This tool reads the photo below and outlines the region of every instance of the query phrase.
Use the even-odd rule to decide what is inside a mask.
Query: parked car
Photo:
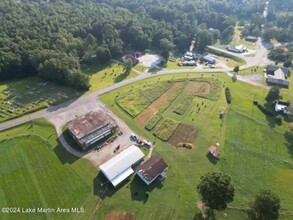
[[[130,136],[131,140],[136,141],[137,141],[138,138],[137,137],[135,134],[131,134]]]
[[[152,147],[152,143],[150,141],[144,140],[143,142],[143,146],[144,145],[148,147]]]

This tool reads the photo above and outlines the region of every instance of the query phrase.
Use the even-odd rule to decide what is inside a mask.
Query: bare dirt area
[[[107,215],[105,218],[105,220],[131,220],[133,219],[133,215],[131,213],[123,212],[119,212],[113,211],[108,214]]]
[[[175,131],[168,142],[172,145],[175,146],[179,143],[183,143],[181,142],[188,143],[192,143],[195,138],[197,137],[198,133],[198,131],[193,127],[189,125],[184,124],[180,124]]]
[[[149,106],[140,114],[135,119],[138,124],[144,126],[149,120],[160,108],[165,103],[171,98],[172,98],[172,94],[179,89],[181,89],[182,85],[182,83],[174,83],[167,91]]]
[[[193,95],[198,94],[208,94],[210,93],[211,85],[207,82],[190,82],[188,85],[187,90],[186,88],[186,93],[189,94]]]

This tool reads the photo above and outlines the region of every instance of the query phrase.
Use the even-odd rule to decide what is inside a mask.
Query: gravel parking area
[[[97,168],[103,163],[107,161],[113,157],[120,152],[129,147],[133,143],[130,139],[130,135],[133,133],[126,124],[111,111],[104,106],[98,99],[94,98],[91,101],[85,104],[68,110],[68,111],[57,114],[53,117],[48,118],[49,121],[54,124],[60,141],[64,148],[68,151],[76,156],[84,158],[90,160]],[[70,121],[76,117],[87,113],[91,111],[96,111],[100,110],[110,115],[115,121],[123,133],[122,135],[117,137],[114,141],[101,149],[97,150],[93,150],[89,152],[78,151],[74,149],[67,143],[62,134],[62,128],[66,123]],[[114,154],[114,149],[120,144],[120,149]]]
[[[138,58],[139,59],[139,63],[144,66],[150,68],[156,67],[163,59],[164,61],[164,58],[158,55],[152,54],[146,54]]]

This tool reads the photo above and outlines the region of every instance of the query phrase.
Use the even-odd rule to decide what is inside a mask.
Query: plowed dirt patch
[[[184,85],[184,83],[174,83],[171,87],[170,89],[169,89],[161,96],[149,106],[140,114],[135,119],[138,124],[144,126],[150,119],[160,108],[163,105],[170,99],[175,98],[171,95],[174,93],[178,90],[179,90],[183,89]]]
[[[111,211],[113,212],[108,213],[105,219],[106,220],[131,220],[133,219],[133,215],[130,213],[123,212],[119,212]]]
[[[171,137],[168,142],[172,145],[175,146],[179,143],[192,143],[197,136],[198,135],[198,131],[193,127],[189,125],[181,124],[180,124],[175,131]]]
[[[187,90],[186,88],[186,93],[193,95],[198,94],[209,94],[210,92],[211,87],[209,83],[205,82],[190,82],[188,85]]]

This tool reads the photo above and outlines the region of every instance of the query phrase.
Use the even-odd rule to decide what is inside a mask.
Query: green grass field
[[[255,47],[255,43],[253,42],[246,41],[244,37],[243,39],[241,36],[241,32],[243,28],[244,27],[238,26],[236,24],[234,31],[234,35],[231,42],[230,41],[230,45],[236,46],[240,45],[244,45],[249,48],[254,49]]]
[[[85,66],[81,69],[90,76],[90,84],[91,86],[89,92],[95,91],[106,87],[122,81],[129,78],[135,77],[137,74],[133,71],[131,71],[129,75],[122,74],[124,73],[124,66],[120,64],[114,62],[109,64],[103,65],[97,65]]]
[[[84,207],[84,213],[30,213],[21,213],[7,214],[0,211],[0,219],[70,219],[74,218],[81,219],[88,218],[94,210],[96,204],[99,200],[94,194],[93,187],[93,181],[98,172],[88,161],[76,157],[70,154],[61,147],[56,140],[55,128],[44,120],[38,120],[0,133],[0,146],[0,207],[41,208],[65,208]]]
[[[241,75],[246,75],[260,73],[258,74],[263,74],[264,68],[265,67],[255,67],[257,66],[254,67],[243,69],[240,68],[240,70],[238,74]]]
[[[175,62],[173,62],[169,60],[168,59],[167,63],[164,64],[160,66],[160,67],[168,69],[193,69],[197,67],[193,66],[180,66],[177,64],[181,61],[178,59],[177,58]]]
[[[155,142],[154,154],[162,156],[169,166],[166,180],[161,185],[155,185],[147,190],[142,183],[135,178],[130,180],[126,186],[120,188],[111,199],[103,201],[98,217],[101,218],[111,211],[116,210],[128,212],[143,219],[152,219],[154,215],[158,219],[193,219],[199,210],[194,206],[196,202],[200,201],[200,197],[196,191],[196,186],[200,180],[200,176],[209,171],[221,171],[229,174],[236,188],[235,201],[229,205],[238,208],[246,208],[260,189],[271,189],[281,198],[281,212],[292,212],[293,203],[290,185],[293,179],[291,172],[292,156],[289,152],[284,134],[288,129],[288,124],[283,120],[282,126],[275,124],[273,119],[263,114],[252,102],[257,99],[261,104],[265,102],[264,98],[267,94],[268,90],[237,81],[233,83],[231,79],[224,74],[211,74],[205,73],[205,77],[218,79],[223,87],[230,87],[232,103],[227,105],[223,88],[217,100],[213,100],[196,96],[191,105],[183,115],[177,115],[172,111],[180,102],[180,95],[163,114],[163,118],[170,118],[178,122],[188,124],[198,129],[198,135],[193,142],[194,147],[192,150],[178,149],[154,137],[151,132],[142,127],[119,107],[113,102],[117,93],[122,94],[134,88],[139,88],[143,85],[155,83],[158,77],[142,81],[129,85],[111,93],[101,96],[102,100],[137,133],[154,142]],[[217,219],[248,219],[245,212],[229,209],[222,212],[217,212]],[[207,156],[207,148],[216,142],[220,143],[220,149],[223,157],[217,162]],[[179,80],[184,74],[159,76],[160,80]],[[148,200],[143,195],[146,190],[151,191]],[[221,111],[226,112],[223,120],[218,119]],[[188,78],[200,77],[201,74],[190,74]],[[281,94],[288,94],[287,90],[282,89]],[[139,196],[134,195],[132,188],[133,187]],[[283,216],[279,219],[291,219]],[[161,124],[159,122],[155,129]]]
[[[209,47],[207,50],[210,53],[217,55],[219,60],[225,61],[227,66],[230,67],[241,66],[247,63],[246,62],[244,59],[243,59],[234,55],[217,50]]]
[[[107,214],[113,211],[120,212],[129,212],[137,219],[193,219],[199,212],[195,204],[201,199],[196,190],[196,186],[200,180],[200,176],[211,171],[220,171],[229,174],[236,188],[236,193],[232,207],[246,208],[257,192],[261,189],[271,189],[281,198],[281,212],[293,212],[292,185],[293,180],[292,169],[293,158],[292,151],[284,134],[288,131],[288,124],[284,119],[281,125],[274,124],[272,119],[262,113],[252,102],[256,100],[263,104],[268,90],[237,81],[233,83],[229,77],[220,73],[205,73],[205,77],[221,82],[222,88],[229,87],[231,92],[232,103],[228,106],[225,99],[224,89],[220,90],[216,100],[200,97],[195,97],[191,105],[183,115],[177,115],[172,111],[180,101],[180,95],[161,113],[163,117],[192,126],[197,130],[198,134],[192,142],[193,150],[178,149],[159,139],[154,137],[152,133],[139,124],[115,103],[115,98],[118,94],[122,94],[156,84],[161,81],[186,79],[186,74],[165,75],[151,78],[134,83],[102,96],[101,100],[128,124],[130,128],[138,134],[155,143],[154,154],[162,157],[169,166],[167,177],[161,184],[156,183],[148,188],[139,178],[133,176],[117,189],[113,189],[109,184],[100,185],[107,180],[86,160],[77,158],[68,153],[58,144],[54,127],[42,119],[0,133],[0,180],[0,207],[23,207],[40,206],[46,208],[60,208],[85,207],[85,213],[73,213],[61,214],[51,213],[38,215],[32,214],[22,214],[8,215],[0,212],[0,219],[104,219]],[[229,209],[222,212],[216,212],[217,219],[247,219],[245,212]],[[220,143],[221,159],[217,162],[207,156],[207,148],[216,142]],[[290,99],[290,90],[281,89],[281,94]],[[201,74],[190,74],[189,79],[201,78]],[[226,113],[223,120],[219,119],[219,114],[222,110]],[[150,192],[149,197],[144,196],[146,191]],[[281,217],[280,219],[290,219],[290,217]],[[98,195],[104,200],[99,200]]]
[[[46,108],[51,105],[56,105],[73,99],[83,95],[84,92],[76,90],[72,88],[51,82],[42,79],[38,77],[30,77],[23,79],[17,79],[9,81],[0,82],[0,122],[15,118],[38,110]],[[134,71],[131,71],[129,75],[123,74],[124,70],[122,65],[115,63],[104,65],[95,65],[83,67],[83,71],[84,71],[91,76],[90,81],[91,87],[88,92],[90,92],[101,89],[137,75]]]
[[[143,72],[147,70],[148,68],[142,65],[138,64],[133,67],[133,68],[141,72]]]

